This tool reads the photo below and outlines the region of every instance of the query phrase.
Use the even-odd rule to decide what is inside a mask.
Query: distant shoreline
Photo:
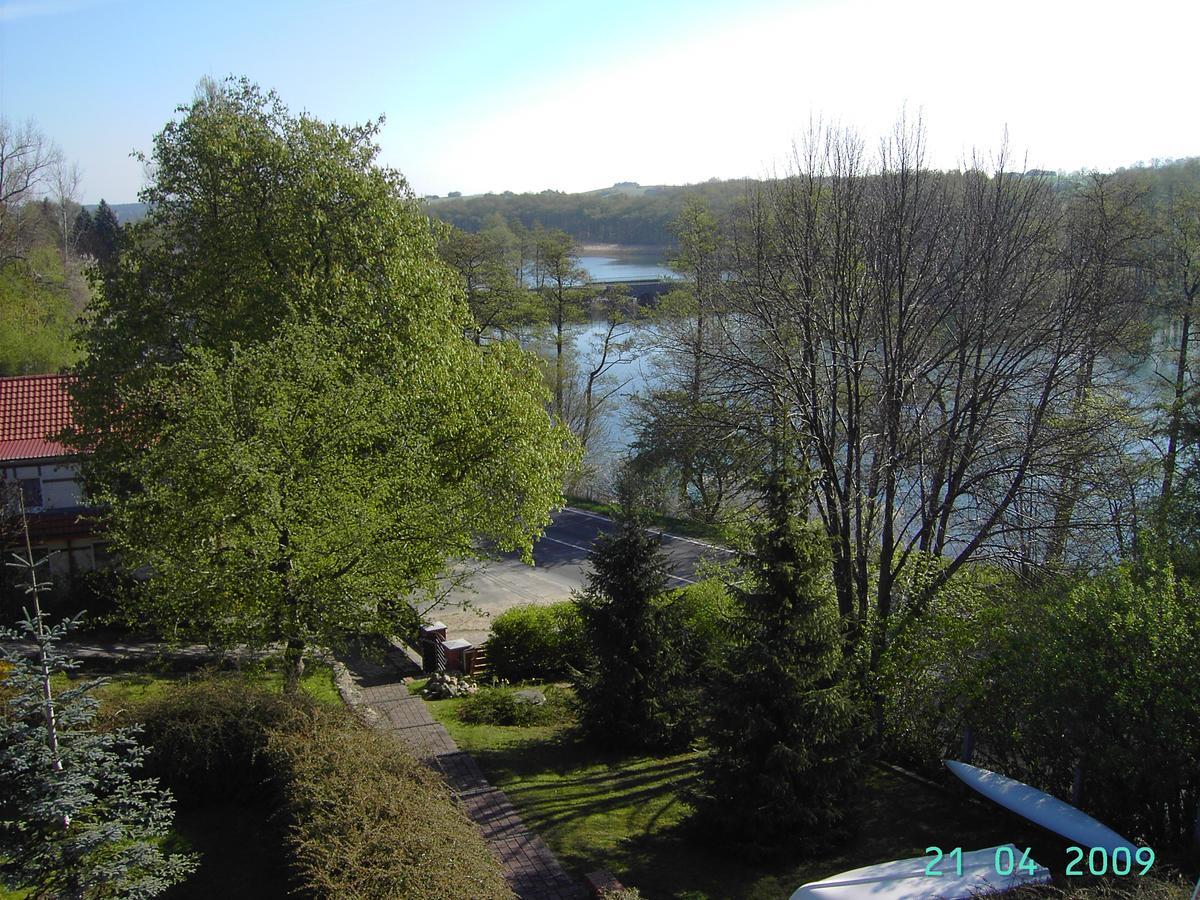
[[[588,243],[579,244],[581,253],[585,254],[602,253],[616,251],[627,253],[635,253],[639,255],[649,255],[654,254],[665,255],[669,248],[662,245],[623,244],[613,243]]]

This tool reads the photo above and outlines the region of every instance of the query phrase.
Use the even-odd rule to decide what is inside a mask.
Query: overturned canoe
[[[1047,869],[1035,863],[1033,873],[1023,870],[1002,876],[997,870],[997,854],[1001,846],[962,853],[961,875],[956,864],[944,857],[937,867],[944,871],[940,876],[929,874],[933,857],[925,856],[883,863],[859,868],[803,885],[793,893],[790,900],[957,900],[1005,891],[1024,885],[1049,883],[1052,877]],[[1021,851],[1011,844],[1001,845],[1014,855],[1005,854],[1005,863],[1021,859]]]
[[[994,772],[955,761],[944,761],[949,770],[970,787],[999,805],[1085,848],[1102,848],[1110,852],[1123,846],[1132,854],[1138,849],[1130,842],[1098,821],[1072,806],[1030,786]]]

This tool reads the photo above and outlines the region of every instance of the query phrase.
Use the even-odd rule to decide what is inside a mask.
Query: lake
[[[596,282],[612,282],[672,278],[679,277],[664,264],[669,248],[627,246],[608,244],[604,245],[583,245],[579,263]]]

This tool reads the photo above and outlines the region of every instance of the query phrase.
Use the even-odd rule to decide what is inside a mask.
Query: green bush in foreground
[[[543,680],[549,681],[568,677],[571,667],[577,665],[581,650],[583,625],[575,605],[570,600],[548,605],[524,605],[511,608],[500,615],[493,621],[487,646],[489,664],[495,677],[510,681]]]
[[[296,718],[309,701],[305,698],[294,699],[263,690],[237,674],[224,674],[185,682],[140,704],[135,712],[151,750],[146,761],[147,769],[171,786],[180,801],[205,803],[220,800],[240,800],[277,791],[273,777],[276,767],[266,755],[268,736]]]
[[[561,689],[551,686],[544,691],[545,702],[538,704],[522,700],[513,689],[501,687],[482,688],[476,693],[465,698],[458,709],[458,717],[463,723],[504,726],[519,726],[548,725],[569,721],[572,717],[568,699]]]
[[[440,900],[447,897],[512,898],[498,865],[476,830],[436,776],[392,738],[362,725],[349,711],[312,706],[289,729],[273,732],[270,738],[271,757],[286,775],[286,808],[294,822],[288,840],[305,891],[323,898],[405,897],[409,900]]]
[[[322,898],[370,898],[403,897],[407,900],[432,900],[445,897],[512,898],[499,868],[477,831],[435,776],[392,738],[368,728],[344,708],[319,705],[303,695],[288,697],[269,693],[233,676],[192,681],[145,703],[140,710],[147,736],[156,741],[148,762],[167,784],[183,788],[181,795],[200,800],[211,790],[235,797],[257,792],[279,806],[289,824],[283,839],[295,875],[291,888],[301,895]]]

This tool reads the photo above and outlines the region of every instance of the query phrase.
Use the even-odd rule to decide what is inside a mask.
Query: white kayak
[[[1117,848],[1124,847],[1132,854],[1138,849],[1130,842],[1095,819],[1063,801],[1027,785],[996,773],[956,761],[945,761],[946,766],[967,785],[1001,806],[1086,848],[1103,848],[1110,853]]]
[[[1001,860],[1001,866],[1006,869],[1011,865],[1014,871],[1008,875],[1000,875],[996,870],[998,846],[962,853],[961,876],[958,872],[957,860],[944,856],[933,868],[943,873],[939,877],[928,873],[934,858],[930,855],[866,866],[803,885],[791,895],[791,900],[959,900],[1010,890],[1024,885],[1049,883],[1052,878],[1047,868],[1035,865],[1034,872],[1017,869],[1023,854],[1013,844],[1001,845],[1014,854]]]

